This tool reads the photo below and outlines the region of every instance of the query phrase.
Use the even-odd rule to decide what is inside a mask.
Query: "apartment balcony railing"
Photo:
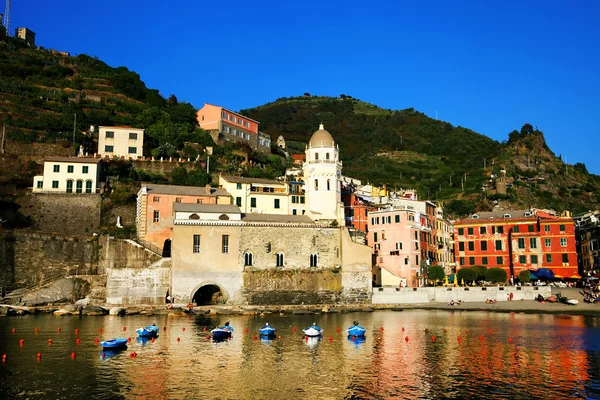
[[[323,159],[318,159],[320,160],[308,160],[307,162],[310,164],[336,164],[340,166],[341,167],[343,162],[339,161]]]

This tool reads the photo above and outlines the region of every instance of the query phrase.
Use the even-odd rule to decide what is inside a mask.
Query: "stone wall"
[[[121,222],[123,226],[130,227],[136,227],[136,204],[135,203],[131,204],[112,206],[103,214],[103,224],[107,226],[115,226],[117,222],[117,217],[121,217]]]
[[[21,213],[32,218],[33,222],[32,229],[37,231],[59,233],[62,235],[90,235],[97,230],[101,222],[101,196],[98,194],[76,194],[72,193],[56,194],[38,194],[28,193],[18,199]]]
[[[165,304],[165,297],[170,287],[171,277],[171,259],[162,259],[157,262],[144,268],[108,268],[107,273],[106,296],[106,303],[114,305],[151,304]]]
[[[510,293],[513,293],[513,301],[528,300],[533,300],[540,294],[545,297],[551,294],[551,287],[532,287],[526,286],[524,287],[453,287],[447,288],[443,287],[397,288],[388,287],[378,288],[373,288],[373,293],[372,300],[373,304],[403,304],[426,303],[432,302],[443,303],[460,300],[464,302],[483,302],[487,299],[499,301],[506,301]]]
[[[97,263],[98,257],[97,240],[93,238],[81,238],[61,236],[42,233],[35,233],[17,230],[13,233],[15,237],[12,262],[14,270],[14,288],[28,287],[46,281],[70,275],[85,275],[97,273]],[[4,255],[5,260],[11,256]]]
[[[35,143],[30,143],[11,141],[7,141],[5,144],[5,150],[6,154],[18,156],[22,161],[33,161],[39,164],[41,164],[44,157],[54,156],[57,157],[67,157],[75,155],[69,142],[65,142],[65,144]]]
[[[14,265],[14,250],[15,239],[13,235],[9,233],[4,232],[0,234],[0,298],[6,293],[14,289],[15,282]]]
[[[148,173],[160,174],[168,177],[175,168],[182,166],[188,169],[192,169],[194,166],[194,162],[186,162],[180,163],[177,161],[168,161],[168,159],[161,162],[160,160],[150,161],[137,160],[133,161],[133,165],[135,169],[140,169]]]
[[[342,291],[342,276],[338,269],[329,271],[317,270],[262,270],[248,271],[243,274],[244,284],[244,296],[247,303],[259,305],[276,304],[334,304],[340,302]]]

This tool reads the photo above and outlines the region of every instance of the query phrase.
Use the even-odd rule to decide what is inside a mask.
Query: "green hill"
[[[299,153],[321,121],[339,144],[344,165],[344,174],[377,184],[386,184],[390,187],[413,187],[418,189],[421,198],[444,201],[449,211],[457,216],[491,208],[497,204],[506,208],[525,207],[553,208],[559,211],[567,209],[576,213],[596,208],[600,201],[600,181],[597,176],[588,174],[583,164],[570,168],[570,176],[564,174],[568,167],[547,148],[542,133],[525,124],[524,131],[511,133],[510,140],[501,143],[469,129],[432,119],[414,109],[387,110],[342,94],[339,98],[306,95],[298,97],[285,98],[254,108],[240,111],[246,115],[261,122],[261,129],[275,138],[280,134],[291,143],[290,151]],[[510,181],[515,181],[506,193],[498,193],[493,176],[498,176],[503,168]],[[528,157],[537,161],[525,168],[521,162]]]

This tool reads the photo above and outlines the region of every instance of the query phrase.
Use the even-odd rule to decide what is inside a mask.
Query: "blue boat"
[[[303,329],[304,334],[309,337],[316,337],[321,336],[324,330],[320,327],[315,324],[317,323],[313,323],[313,325]]]
[[[269,323],[266,323],[265,326],[259,329],[259,333],[261,336],[268,337],[274,337],[276,333],[276,329],[269,325]]]
[[[356,348],[358,346],[366,341],[366,337],[364,336],[348,336],[348,340],[354,344]]]
[[[137,329],[137,332],[140,337],[150,337],[157,336],[159,332],[159,327],[155,325],[150,325],[152,326],[148,326]]]
[[[128,339],[124,338],[116,338],[118,339],[113,339],[101,342],[101,347],[102,345],[103,350],[111,350],[126,349],[127,347]]]
[[[213,335],[213,340],[216,341],[222,341],[226,340],[230,338],[234,329],[229,325],[228,321],[224,326],[211,330],[211,334]]]
[[[366,332],[366,328],[363,327],[359,325],[358,321],[353,321],[353,326],[347,329],[348,335],[351,336],[360,337],[364,336]]]

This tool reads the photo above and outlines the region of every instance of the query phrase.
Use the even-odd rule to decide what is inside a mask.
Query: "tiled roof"
[[[229,196],[229,193],[225,189],[219,188],[211,188],[210,193],[208,193],[205,187],[192,186],[188,186],[168,185],[160,184],[144,183],[143,186],[147,187],[149,193],[154,194],[180,195],[195,196],[206,196],[210,195],[215,196]]]
[[[102,160],[98,158],[88,157],[48,157],[44,158],[45,163],[46,162],[55,162],[78,163],[83,163],[96,164],[98,163]]]
[[[174,212],[185,212],[208,213],[220,213],[241,214],[241,210],[237,206],[233,205],[204,204],[176,203],[174,203]]]

